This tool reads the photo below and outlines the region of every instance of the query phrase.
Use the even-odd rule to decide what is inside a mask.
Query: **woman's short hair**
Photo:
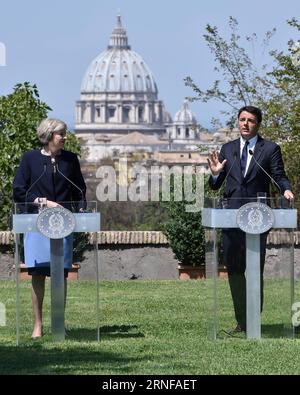
[[[55,119],[47,118],[43,120],[42,120],[37,129],[37,135],[40,142],[44,145],[48,144],[51,139],[54,132],[60,132],[64,131],[65,132],[67,131],[67,127],[66,123],[58,119]]]

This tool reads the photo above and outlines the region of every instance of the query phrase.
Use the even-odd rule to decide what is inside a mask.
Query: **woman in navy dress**
[[[85,201],[86,186],[81,171],[77,154],[63,150],[68,126],[58,119],[44,119],[37,129],[38,138],[43,146],[42,150],[34,150],[26,152],[22,158],[13,183],[14,202],[19,203],[29,202],[23,206],[28,209],[46,202],[48,208],[58,207],[62,205],[68,208],[68,204],[59,202],[81,202]],[[42,309],[45,287],[45,278],[50,275],[50,239],[39,233],[27,233],[24,238],[24,248],[25,264],[28,269],[28,274],[32,276],[32,298],[34,317],[34,326],[32,338],[42,337]],[[72,267],[72,246],[73,238],[72,234],[64,239],[64,256],[65,278],[68,274],[68,269]],[[65,279],[65,295],[67,284]],[[67,179],[72,180],[71,184]]]

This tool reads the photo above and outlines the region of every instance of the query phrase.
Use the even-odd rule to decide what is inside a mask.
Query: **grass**
[[[47,284],[44,311],[44,324],[45,336],[40,340],[31,341],[32,317],[30,295],[30,283],[25,281],[21,282],[21,343],[17,348],[15,340],[15,282],[2,280],[0,284],[0,301],[6,305],[7,325],[0,328],[0,374],[106,374],[110,375],[129,374],[300,374],[300,340],[280,337],[286,333],[289,322],[289,314],[284,306],[288,306],[288,292],[287,283],[281,280],[270,280],[266,282],[266,294],[263,321],[264,340],[251,342],[241,338],[226,338],[211,341],[209,337],[211,292],[209,281],[102,281],[100,285],[100,307],[101,339],[100,343],[96,343],[95,290],[94,282],[70,282],[69,286],[66,320],[68,335],[64,343],[53,343],[50,335],[49,284]],[[227,329],[235,325],[227,281],[222,279],[218,289],[219,319],[219,328]]]

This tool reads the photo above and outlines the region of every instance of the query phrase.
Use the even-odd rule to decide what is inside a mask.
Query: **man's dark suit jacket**
[[[269,196],[269,191],[271,180],[252,158],[245,179],[242,174],[240,160],[240,139],[222,145],[219,157],[220,162],[227,158],[226,166],[215,181],[211,176],[209,182],[211,188],[215,190],[219,189],[226,178],[225,193],[224,197],[228,198],[228,208],[238,208],[250,201],[257,201],[257,192],[264,192]],[[246,331],[246,285],[245,272],[246,266],[245,233],[239,229],[223,229],[222,233],[223,249],[223,261],[227,268],[229,281],[234,307],[236,320],[242,329]],[[256,160],[264,169],[276,182],[279,186],[282,194],[287,190],[291,190],[290,184],[286,176],[282,159],[280,147],[276,144],[259,136],[254,149],[254,156]],[[261,256],[260,260],[261,272],[263,274],[267,236],[267,232],[260,236],[260,248]],[[263,277],[261,274],[261,310],[263,305]]]
[[[256,198],[258,192],[266,192],[268,197],[271,180],[255,162],[252,158],[245,178],[243,177],[240,162],[240,138],[222,146],[219,156],[219,161],[227,160],[224,170],[219,175],[215,182],[211,176],[209,180],[210,187],[214,190],[219,189],[227,176],[225,190],[225,197],[229,198]],[[278,184],[283,195],[285,190],[291,190],[291,186],[285,173],[280,147],[275,143],[264,139],[258,135],[258,139],[254,149],[254,156],[257,161],[264,169]]]

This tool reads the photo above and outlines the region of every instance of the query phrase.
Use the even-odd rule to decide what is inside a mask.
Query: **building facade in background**
[[[122,26],[120,14],[117,18],[117,26],[113,29],[107,49],[101,53],[90,63],[82,82],[80,99],[76,104],[76,115],[75,132],[87,149],[86,161],[95,162],[104,157],[108,157],[121,153],[143,150],[155,152],[161,149],[175,149],[178,144],[183,149],[187,149],[186,144],[195,150],[200,137],[195,116],[188,107],[188,102],[185,100],[180,110],[175,114],[174,121],[165,108],[163,101],[158,98],[158,89],[153,74],[141,56],[132,50],[129,44],[126,31]]]

